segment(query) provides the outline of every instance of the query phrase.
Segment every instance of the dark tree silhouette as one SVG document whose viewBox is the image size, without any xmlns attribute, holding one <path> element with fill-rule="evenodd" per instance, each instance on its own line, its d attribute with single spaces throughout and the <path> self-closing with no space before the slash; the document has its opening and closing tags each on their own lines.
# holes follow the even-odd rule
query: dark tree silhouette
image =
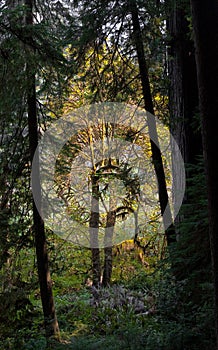
<svg viewBox="0 0 218 350">
<path fill-rule="evenodd" d="M 59 329 L 56 315 L 52 290 L 52 283 L 49 270 L 48 261 L 44 223 L 33 200 L 33 215 L 35 239 L 35 243 L 40 290 L 44 317 L 46 336 L 48 338 L 52 336 L 59 337 Z M 35 74 L 33 67 L 28 62 L 26 68 L 28 87 L 27 100 L 28 116 L 29 138 L 30 157 L 31 163 L 38 145 L 38 132 L 37 109 L 36 97 Z M 25 0 L 25 4 L 27 8 L 26 17 L 26 26 L 33 26 L 33 0 Z M 34 185 L 38 190 L 38 195 L 40 196 L 41 189 L 40 188 L 40 182 L 39 165 L 35 172 Z"/>
<path fill-rule="evenodd" d="M 161 213 L 163 217 L 165 232 L 168 246 L 175 241 L 175 231 L 173 223 L 168 228 L 168 222 L 173 222 L 172 218 L 172 214 L 168 205 L 168 200 L 169 200 L 167 191 L 166 182 L 162 158 L 161 152 L 159 146 L 157 131 L 155 121 L 153 118 L 148 115 L 148 126 L 150 138 L 151 147 L 152 155 L 152 159 L 158 183 L 158 190 Z M 154 115 L 154 110 L 150 85 L 147 64 L 145 57 L 143 42 L 140 25 L 137 4 L 135 0 L 133 1 L 129 1 L 129 5 L 132 18 L 133 34 L 139 67 L 144 103 L 145 110 Z"/>
<path fill-rule="evenodd" d="M 217 348 L 218 350 L 218 180 L 218 164 L 217 160 L 218 140 L 218 119 L 217 115 L 218 111 L 218 87 L 217 83 L 218 79 L 218 29 L 217 25 L 218 11 L 218 2 L 215 0 L 208 2 L 193 0 L 191 1 L 192 9 L 192 13 L 196 50 L 196 55 L 199 95 L 202 124 L 203 147 L 207 179 L 208 206 L 209 220 L 209 226 L 212 262 L 214 280 L 215 302 L 215 314 L 216 328 Z"/>
</svg>

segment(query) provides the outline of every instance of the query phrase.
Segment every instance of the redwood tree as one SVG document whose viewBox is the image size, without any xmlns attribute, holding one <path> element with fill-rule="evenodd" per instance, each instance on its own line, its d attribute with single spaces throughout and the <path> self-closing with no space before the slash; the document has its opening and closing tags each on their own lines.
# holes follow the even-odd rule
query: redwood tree
<svg viewBox="0 0 218 350">
<path fill-rule="evenodd" d="M 216 328 L 217 348 L 218 350 L 218 179 L 218 163 L 217 159 L 218 141 L 218 87 L 217 83 L 218 79 L 218 29 L 217 25 L 218 11 L 218 0 L 212 0 L 209 2 L 195 0 L 191 0 L 192 10 L 192 15 L 195 39 L 197 70 L 199 95 L 201 115 L 202 125 L 203 147 L 207 180 L 208 207 L 210 240 L 214 282 L 215 302 L 215 314 Z"/>
<path fill-rule="evenodd" d="M 198 190 L 194 190 L 193 184 L 197 185 L 197 180 L 201 176 L 202 172 L 201 160 L 202 156 L 202 141 L 200 127 L 200 123 L 198 93 L 197 76 L 193 36 L 191 35 L 190 20 L 191 9 L 189 3 L 174 0 L 168 2 L 167 10 L 168 18 L 167 24 L 168 36 L 168 67 L 169 95 L 170 129 L 172 134 L 178 145 L 185 163 L 186 179 L 186 192 L 183 201 L 183 205 L 175 220 L 176 234 L 179 239 L 174 250 L 175 255 L 173 268 L 176 278 L 189 278 L 193 281 L 191 275 L 196 268 L 195 264 L 189 260 L 190 254 L 193 258 L 197 255 L 200 262 L 197 267 L 199 274 L 195 274 L 195 283 L 192 283 L 194 295 L 192 296 L 198 301 L 200 295 L 195 286 L 200 284 L 203 278 L 208 278 L 208 276 L 201 274 L 200 270 L 210 266 L 210 250 L 209 243 L 207 239 L 208 231 L 207 225 L 202 225 L 200 230 L 198 221 L 203 219 L 199 206 L 200 200 Z M 173 188 L 174 200 L 176 204 L 176 196 L 180 191 L 182 177 L 177 175 L 179 172 L 177 153 L 172 142 L 172 161 L 173 179 Z M 195 209 L 198 219 L 194 217 Z M 202 174 L 202 185 L 204 179 Z M 203 205 L 201 210 L 204 211 Z"/>
<path fill-rule="evenodd" d="M 169 93 L 170 126 L 171 132 L 178 145 L 186 166 L 186 177 L 191 177 L 189 166 L 190 164 L 195 165 L 198 157 L 202 153 L 202 147 L 201 134 L 199 129 L 198 106 L 198 97 L 197 76 L 194 49 L 194 43 L 191 37 L 188 15 L 190 12 L 190 5 L 186 3 L 181 3 L 177 1 L 170 1 L 168 5 L 169 15 L 167 23 L 168 34 L 169 38 L 168 63 Z M 173 173 L 177 174 L 179 170 L 177 168 L 178 160 L 173 148 L 172 157 Z M 181 185 L 179 176 L 173 176 L 175 193 L 180 190 Z M 186 191 L 185 202 L 187 202 L 188 191 Z M 180 216 L 177 217 L 177 224 L 180 220 Z M 189 181 L 186 185 L 188 189 Z"/>
</svg>

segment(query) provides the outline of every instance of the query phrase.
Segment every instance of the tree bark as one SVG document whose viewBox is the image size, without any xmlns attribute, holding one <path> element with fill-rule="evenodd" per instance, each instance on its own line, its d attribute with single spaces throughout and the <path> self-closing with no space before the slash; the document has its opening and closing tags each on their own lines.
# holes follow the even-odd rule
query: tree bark
<svg viewBox="0 0 218 350">
<path fill-rule="evenodd" d="M 217 159 L 218 141 L 218 56 L 218 29 L 217 25 L 218 11 L 218 0 L 212 0 L 209 2 L 195 0 L 191 0 L 193 25 L 195 40 L 198 84 L 200 107 L 202 122 L 203 147 L 206 171 L 207 181 L 208 206 L 211 253 L 214 282 L 215 306 L 215 327 L 217 344 L 216 347 L 218 350 L 218 180 L 218 163 Z"/>
<path fill-rule="evenodd" d="M 91 211 L 90 222 L 89 222 L 90 244 L 92 255 L 92 264 L 93 284 L 96 288 L 100 285 L 101 279 L 101 274 L 100 253 L 98 238 L 99 218 L 99 192 L 98 175 L 97 177 L 95 173 L 91 176 L 92 186 Z"/>
<path fill-rule="evenodd" d="M 158 185 L 158 190 L 161 213 L 163 218 L 164 226 L 167 243 L 168 247 L 170 244 L 175 242 L 175 231 L 171 212 L 170 208 L 168 204 L 168 196 L 165 176 L 161 153 L 159 146 L 159 144 L 155 120 L 154 121 L 153 116 L 148 116 L 148 127 L 150 139 L 152 158 L 153 163 L 157 179 Z M 129 2 L 130 10 L 132 18 L 133 32 L 134 41 L 136 49 L 140 73 L 144 103 L 145 110 L 154 116 L 154 111 L 151 91 L 148 72 L 145 56 L 141 31 L 139 20 L 138 10 L 137 5 L 135 0 Z"/>
<path fill-rule="evenodd" d="M 116 213 L 111 211 L 107 214 L 107 221 L 106 225 L 107 225 L 105 232 L 105 234 L 107 237 L 107 239 L 111 241 L 110 245 L 105 247 L 104 250 L 104 261 L 103 276 L 102 285 L 106 287 L 107 286 L 109 285 L 111 281 L 112 269 L 112 240 L 114 228 L 116 217 Z"/>
<path fill-rule="evenodd" d="M 52 291 L 52 284 L 49 269 L 44 223 L 33 200 L 33 216 L 35 239 L 35 243 L 40 290 L 45 324 L 46 337 L 48 338 L 52 336 L 59 338 L 59 328 L 57 319 Z M 33 69 L 27 61 L 26 71 L 27 73 L 27 83 L 28 89 L 27 96 L 28 118 L 29 138 L 30 158 L 31 164 L 38 145 L 38 133 L 37 110 L 36 97 L 35 78 L 35 74 Z M 26 24 L 29 26 L 33 25 L 33 4 L 32 0 L 25 0 L 25 4 L 27 7 Z M 37 161 L 37 169 L 35 169 L 34 185 L 38 190 L 38 196 L 41 196 L 40 174 L 39 163 L 39 155 L 36 153 Z"/>
<path fill-rule="evenodd" d="M 170 127 L 171 133 L 176 141 L 182 155 L 186 168 L 186 177 L 191 177 L 190 167 L 186 165 L 196 164 L 198 155 L 202 154 L 202 139 L 197 117 L 197 108 L 199 104 L 198 97 L 197 75 L 193 40 L 191 40 L 189 24 L 186 18 L 186 13 L 189 9 L 186 4 L 179 4 L 174 0 L 172 8 L 172 3 L 168 4 L 171 9 L 167 25 L 170 38 L 168 54 L 169 82 L 169 99 L 170 121 Z M 174 201 L 176 204 L 176 195 L 180 192 L 181 186 L 178 165 L 177 153 L 174 147 L 174 143 L 172 143 L 172 153 L 173 185 Z M 186 191 L 184 203 L 191 199 L 188 191 Z M 181 220 L 180 215 L 178 215 L 176 222 L 178 225 Z M 186 188 L 188 190 L 189 184 L 187 181 Z M 177 234 L 179 231 L 178 226 Z"/>
<path fill-rule="evenodd" d="M 103 278 L 102 283 L 105 287 L 109 285 L 111 281 L 112 269 L 112 253 L 113 239 L 114 229 L 116 221 L 116 194 L 112 192 L 114 191 L 111 189 L 110 197 L 109 210 L 107 214 L 106 226 L 105 233 L 105 239 L 104 241 L 105 245 L 104 252 L 104 261 Z"/>
<path fill-rule="evenodd" d="M 185 163 L 195 164 L 197 155 L 202 154 L 202 142 L 200 130 L 198 132 L 193 124 L 194 118 L 199 104 L 198 97 L 197 75 L 194 48 L 194 43 L 190 36 L 190 31 L 189 24 L 186 18 L 186 9 L 175 1 L 168 22 L 168 31 L 170 36 L 169 55 L 169 63 L 168 61 L 170 83 L 169 92 L 170 123 L 171 127 L 171 131 L 179 147 Z"/>
</svg>

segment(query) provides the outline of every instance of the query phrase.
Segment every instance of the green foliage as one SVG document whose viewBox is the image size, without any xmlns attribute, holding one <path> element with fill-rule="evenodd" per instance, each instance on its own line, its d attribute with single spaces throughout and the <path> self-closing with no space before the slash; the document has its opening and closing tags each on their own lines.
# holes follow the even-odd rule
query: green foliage
<svg viewBox="0 0 218 350">
<path fill-rule="evenodd" d="M 91 252 L 87 249 L 74 246 L 53 236 L 51 232 L 46 232 L 57 312 L 63 342 L 50 341 L 46 346 L 42 317 L 42 310 L 33 249 L 29 154 L 28 148 L 27 113 L 26 97 L 29 86 L 26 76 L 25 66 L 27 59 L 36 78 L 39 127 L 44 130 L 52 120 L 76 107 L 95 101 L 123 101 L 140 105 L 142 96 L 138 69 L 132 39 L 128 2 L 96 1 L 74 1 L 75 11 L 70 8 L 70 2 L 50 1 L 36 1 L 36 21 L 32 28 L 25 26 L 22 20 L 25 12 L 25 5 L 10 9 L 2 4 L 0 18 L 0 131 L 0 217 L 1 227 L 0 248 L 1 262 L 0 348 L 5 349 L 59 349 L 92 349 L 201 350 L 215 348 L 210 253 L 208 234 L 206 192 L 202 160 L 196 166 L 189 169 L 187 202 L 183 207 L 183 221 L 178 225 L 179 241 L 170 251 L 170 259 L 157 271 L 157 263 L 163 252 L 163 239 L 157 231 L 157 217 L 144 233 L 143 243 L 151 242 L 142 258 L 135 247 L 131 250 L 114 248 L 112 280 L 113 284 L 110 288 L 99 290 L 87 287 L 90 282 Z M 146 57 L 148 64 L 155 109 L 162 120 L 167 121 L 167 109 L 166 82 L 163 78 L 165 67 L 165 46 L 162 45 L 165 37 L 165 13 L 159 1 L 159 8 L 153 0 L 145 2 L 140 0 L 138 4 Z M 63 174 L 63 163 L 60 163 L 60 170 Z M 27 41 L 30 33 L 33 41 Z M 31 53 L 27 46 L 32 48 Z"/>
<path fill-rule="evenodd" d="M 213 326 L 214 325 L 212 300 L 208 300 L 198 305 L 194 303 L 191 297 L 189 282 L 185 280 L 178 282 L 171 274 L 167 275 L 166 274 L 162 276 L 163 279 L 158 281 L 154 290 L 156 302 L 156 328 L 152 329 L 150 326 L 150 334 L 147 341 L 148 349 L 154 349 L 158 348 L 163 349 L 197 349 L 206 349 L 208 348 L 213 349 L 215 338 L 214 340 Z M 207 288 L 207 297 L 210 295 L 211 285 L 209 291 Z M 201 289 L 198 293 L 202 293 Z"/>
<path fill-rule="evenodd" d="M 163 271 L 157 269 L 156 273 L 148 274 L 142 266 L 136 275 L 126 277 L 125 286 L 118 281 L 110 288 L 103 288 L 99 289 L 81 286 L 78 290 L 78 283 L 70 281 L 71 277 L 69 266 L 75 261 L 76 254 L 72 248 L 72 257 L 68 256 L 68 264 L 65 271 L 61 260 L 57 257 L 61 270 L 56 266 L 54 290 L 58 320 L 62 333 L 62 343 L 52 342 L 51 349 L 102 349 L 106 346 L 110 349 L 141 349 L 152 350 L 161 349 L 166 350 L 171 349 L 192 350 L 213 348 L 213 323 L 211 302 L 209 298 L 212 288 L 210 283 L 199 286 L 199 293 L 204 294 L 204 303 L 194 304 L 191 295 L 189 281 L 185 280 L 178 281 L 172 277 L 171 272 L 165 273 L 166 267 L 162 267 Z M 46 344 L 44 336 L 43 325 L 41 320 L 40 303 L 37 286 L 31 297 L 31 305 L 26 300 L 29 285 L 23 285 L 23 290 L 15 293 L 19 289 L 14 289 L 10 300 L 19 301 L 22 314 L 21 323 L 16 308 L 12 305 L 9 311 L 6 306 L 5 315 L 6 319 L 9 312 L 14 321 L 8 323 L 8 332 L 1 344 L 2 348 L 9 349 L 45 349 Z M 15 321 L 15 327 L 12 334 L 10 327 Z M 56 282 L 56 277 L 61 272 L 62 277 Z M 131 260 L 125 263 L 131 265 Z M 59 251 L 60 256 L 64 250 Z M 52 254 L 56 254 L 55 249 Z"/>
<path fill-rule="evenodd" d="M 185 350 L 214 349 L 212 287 L 210 275 L 210 260 L 208 260 L 208 251 L 205 251 L 207 236 L 202 235 L 207 230 L 206 211 L 206 202 L 203 194 L 199 196 L 202 191 L 204 181 L 201 162 L 190 185 L 190 196 L 199 198 L 194 208 L 185 212 L 177 249 L 172 252 L 174 263 L 172 269 L 170 261 L 163 262 L 161 268 L 157 269 L 157 257 L 153 267 L 149 256 L 145 257 L 150 265 L 144 265 L 137 258 L 137 251 L 121 249 L 120 253 L 114 247 L 114 266 L 112 279 L 115 284 L 110 288 L 98 290 L 84 286 L 90 277 L 90 266 L 91 258 L 89 249 L 77 247 L 65 242 L 48 232 L 48 243 L 52 274 L 54 281 L 53 286 L 59 323 L 62 333 L 62 343 L 52 342 L 51 349 L 106 349 L 126 349 L 167 350 L 172 349 Z M 31 281 L 33 285 L 23 283 L 23 289 L 16 287 L 11 293 L 6 292 L 2 293 L 5 307 L 5 328 L 1 330 L 3 338 L 1 346 L 6 349 L 45 349 L 46 345 L 41 317 L 39 292 L 35 277 L 28 277 L 29 269 L 27 264 L 30 260 L 31 250 L 28 257 L 24 249 L 21 255 L 22 265 L 20 281 Z M 201 250 L 196 249 L 195 241 L 203 245 Z M 31 289 L 30 300 L 28 295 Z M 17 300 L 19 307 L 15 306 Z"/>
<path fill-rule="evenodd" d="M 187 195 L 188 201 L 183 206 L 181 213 L 183 219 L 182 220 L 178 227 L 179 231 L 179 238 L 178 242 L 172 250 L 173 267 L 174 273 L 177 277 L 179 279 L 187 278 L 190 282 L 190 287 L 192 285 L 196 298 L 199 292 L 194 288 L 205 282 L 211 282 L 211 269 L 210 246 L 207 215 L 207 209 L 206 188 L 204 171 L 203 160 L 200 156 L 195 166 L 189 166 L 188 168 L 190 175 L 187 181 L 188 185 L 187 190 Z"/>
</svg>

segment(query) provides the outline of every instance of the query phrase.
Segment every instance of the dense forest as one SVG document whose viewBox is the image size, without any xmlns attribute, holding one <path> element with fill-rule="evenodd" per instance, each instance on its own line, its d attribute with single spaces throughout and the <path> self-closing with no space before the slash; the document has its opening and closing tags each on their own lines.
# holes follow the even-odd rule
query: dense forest
<svg viewBox="0 0 218 350">
<path fill-rule="evenodd" d="M 1 0 L 0 6 L 0 251 L 0 349 L 80 349 L 210 350 L 218 349 L 218 164 L 217 159 L 218 135 L 218 1 L 156 0 L 89 1 L 85 0 Z"/>
</svg>

